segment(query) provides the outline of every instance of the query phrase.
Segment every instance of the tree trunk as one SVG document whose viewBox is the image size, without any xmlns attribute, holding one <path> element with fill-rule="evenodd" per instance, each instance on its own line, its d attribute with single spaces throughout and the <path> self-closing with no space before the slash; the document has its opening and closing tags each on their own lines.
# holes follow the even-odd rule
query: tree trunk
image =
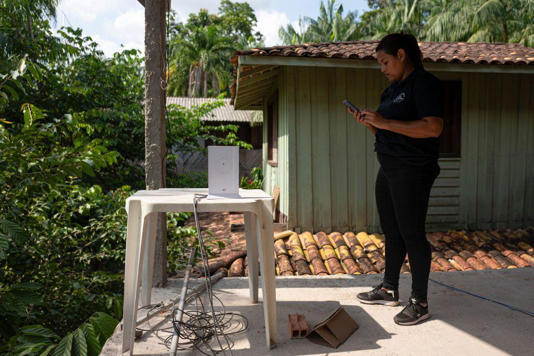
<svg viewBox="0 0 534 356">
<path fill-rule="evenodd" d="M 202 81 L 202 74 L 203 72 L 200 64 L 195 67 L 194 87 L 193 96 L 196 97 L 200 97 Z"/>
<path fill-rule="evenodd" d="M 208 76 L 209 74 L 204 71 L 203 71 L 202 75 L 203 91 L 203 96 L 204 98 L 208 97 Z"/>
<path fill-rule="evenodd" d="M 165 24 L 166 0 L 161 0 L 145 1 L 145 124 L 145 165 L 146 187 L 148 191 L 165 187 L 166 174 L 165 169 L 166 164 L 165 159 L 166 138 L 165 129 L 165 94 L 163 82 L 165 81 Z M 153 286 L 164 286 L 167 282 L 167 268 L 166 217 L 165 213 L 159 213 L 157 221 L 157 232 L 154 265 Z"/>
<path fill-rule="evenodd" d="M 192 65 L 190 72 L 189 80 L 189 84 L 188 97 L 199 97 L 201 92 L 202 78 L 202 70 L 200 65 Z"/>
<path fill-rule="evenodd" d="M 27 20 L 28 25 L 28 29 L 30 36 L 31 41 L 33 42 L 34 40 L 33 27 L 33 23 L 32 18 L 30 14 L 28 14 L 28 22 Z"/>
<path fill-rule="evenodd" d="M 506 21 L 504 21 L 503 24 L 503 41 L 504 43 L 508 43 L 508 29 Z"/>
<path fill-rule="evenodd" d="M 214 93 L 214 96 L 218 96 L 220 94 L 220 90 L 219 83 L 217 76 L 213 73 L 212 74 L 212 85 Z"/>
<path fill-rule="evenodd" d="M 195 69 L 196 67 L 192 65 L 191 63 L 189 72 L 188 91 L 187 96 L 189 97 L 193 97 L 194 80 L 195 76 Z"/>
</svg>

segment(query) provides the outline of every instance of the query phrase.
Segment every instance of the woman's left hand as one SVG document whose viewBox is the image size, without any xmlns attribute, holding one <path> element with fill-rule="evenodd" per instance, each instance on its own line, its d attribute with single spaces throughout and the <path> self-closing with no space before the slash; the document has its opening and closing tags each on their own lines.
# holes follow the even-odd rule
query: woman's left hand
<svg viewBox="0 0 534 356">
<path fill-rule="evenodd" d="M 382 115 L 375 111 L 367 110 L 363 110 L 362 113 L 363 123 L 368 124 L 380 129 L 386 129 L 387 124 L 388 120 L 382 116 Z"/>
</svg>

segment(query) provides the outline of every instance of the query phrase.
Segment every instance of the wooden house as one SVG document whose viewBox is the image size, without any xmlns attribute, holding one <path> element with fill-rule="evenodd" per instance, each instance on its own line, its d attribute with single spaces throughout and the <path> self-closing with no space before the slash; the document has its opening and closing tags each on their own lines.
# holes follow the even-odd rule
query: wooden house
<svg viewBox="0 0 534 356">
<path fill-rule="evenodd" d="M 380 230 L 375 201 L 374 187 L 378 164 L 374 150 L 374 136 L 347 114 L 341 100 L 347 98 L 361 108 L 377 109 L 381 92 L 389 85 L 377 65 L 375 51 L 377 41 L 357 41 L 353 42 L 281 46 L 236 52 L 232 59 L 236 68 L 232 93 L 232 104 L 239 110 L 262 110 L 264 114 L 263 147 L 263 161 L 266 191 L 271 192 L 275 186 L 280 186 L 280 215 L 290 229 L 319 231 Z M 421 42 L 420 46 L 423 53 L 425 68 L 443 81 L 445 92 L 446 125 L 442 138 L 440 165 L 442 170 L 432 189 L 427 221 L 428 229 L 521 227 L 534 224 L 534 49 L 515 44 Z"/>
</svg>

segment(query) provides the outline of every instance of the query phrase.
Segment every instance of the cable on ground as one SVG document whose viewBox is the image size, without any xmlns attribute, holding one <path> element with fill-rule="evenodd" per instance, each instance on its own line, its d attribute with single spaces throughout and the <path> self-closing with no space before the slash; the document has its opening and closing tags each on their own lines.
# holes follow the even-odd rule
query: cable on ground
<svg viewBox="0 0 534 356">
<path fill-rule="evenodd" d="M 449 285 L 436 280 L 429 278 L 429 280 L 439 285 L 450 289 L 459 292 L 470 295 L 474 297 L 494 303 L 508 308 L 512 310 L 520 312 L 532 317 L 534 317 L 534 312 L 529 311 L 518 307 L 514 306 L 489 298 L 480 295 L 452 286 Z"/>
<path fill-rule="evenodd" d="M 152 326 L 147 320 L 148 329 L 135 328 L 136 330 L 146 332 L 153 332 L 156 336 L 166 347 L 170 349 L 173 334 L 177 334 L 179 338 L 177 345 L 177 350 L 189 350 L 194 349 L 205 355 L 215 355 L 221 353 L 225 355 L 228 350 L 232 356 L 233 343 L 228 336 L 243 332 L 248 328 L 248 319 L 243 315 L 226 311 L 223 302 L 213 293 L 208 264 L 207 255 L 199 224 L 197 205 L 200 200 L 207 196 L 195 193 L 194 200 L 194 213 L 198 242 L 197 250 L 200 254 L 201 260 L 201 266 L 204 275 L 205 291 L 195 293 L 187 297 L 184 304 L 194 304 L 193 308 L 180 310 L 175 306 L 171 313 L 171 326 L 165 327 Z M 147 315 L 153 313 L 163 306 L 163 302 L 139 308 L 143 309 L 149 309 Z M 176 316 L 178 311 L 182 311 L 182 320 L 177 320 Z M 166 334 L 165 337 L 159 333 Z"/>
</svg>

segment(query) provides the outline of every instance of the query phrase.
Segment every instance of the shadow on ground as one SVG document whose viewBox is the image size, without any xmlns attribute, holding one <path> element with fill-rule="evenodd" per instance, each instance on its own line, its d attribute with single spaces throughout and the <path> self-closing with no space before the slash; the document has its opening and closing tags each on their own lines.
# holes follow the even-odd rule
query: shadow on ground
<svg viewBox="0 0 534 356">
<path fill-rule="evenodd" d="M 279 342 L 276 348 L 267 351 L 260 288 L 260 304 L 249 304 L 248 278 L 226 278 L 214 285 L 216 293 L 223 301 L 227 310 L 246 316 L 249 323 L 248 328 L 244 333 L 233 335 L 233 355 L 346 355 L 350 354 L 381 355 L 448 355 L 452 354 L 495 355 L 531 355 L 534 348 L 534 318 L 500 305 L 430 282 L 429 289 L 429 301 L 432 318 L 419 325 L 404 328 L 393 323 L 393 316 L 403 308 L 361 304 L 355 300 L 356 293 L 367 290 L 381 280 L 381 275 L 343 275 L 324 277 L 281 277 L 276 279 L 277 293 L 277 315 Z M 440 273 L 431 274 L 432 279 L 478 295 L 527 310 L 534 311 L 534 268 L 521 269 Z M 360 327 L 346 342 L 336 349 L 315 344 L 306 339 L 290 339 L 287 323 L 287 314 L 292 313 L 305 314 L 311 328 L 341 305 Z M 143 342 L 136 342 L 135 355 L 169 355 L 167 350 L 155 336 L 147 333 Z M 168 288 L 155 290 L 153 299 L 157 301 L 176 297 L 181 283 L 173 281 Z M 408 300 L 411 282 L 410 274 L 402 274 L 400 291 L 401 299 Z M 110 344 L 120 344 L 121 338 L 119 329 Z M 201 353 L 188 351 L 178 353 L 182 355 L 200 355 Z M 121 354 L 109 352 L 102 355 Z M 107 347 L 108 352 L 114 348 Z"/>
</svg>

